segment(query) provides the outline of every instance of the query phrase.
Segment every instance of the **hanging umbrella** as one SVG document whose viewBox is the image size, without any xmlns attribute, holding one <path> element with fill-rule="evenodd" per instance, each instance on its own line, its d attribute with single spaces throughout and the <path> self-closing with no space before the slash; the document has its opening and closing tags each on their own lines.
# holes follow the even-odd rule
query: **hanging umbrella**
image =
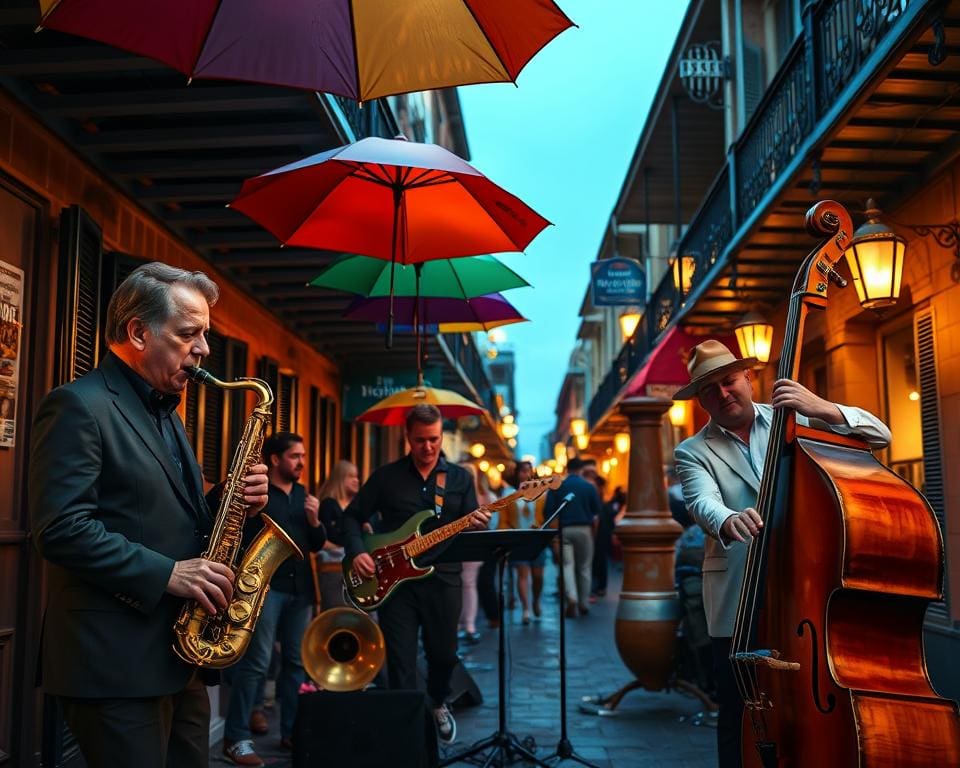
<svg viewBox="0 0 960 768">
<path fill-rule="evenodd" d="M 245 181 L 237 198 L 230 205 L 261 225 L 287 245 L 353 252 L 405 264 L 495 252 L 522 250 L 550 223 L 515 196 L 503 190 L 462 159 L 442 147 L 396 139 L 369 138 L 304 159 Z M 393 312 L 388 318 L 388 347 L 392 338 Z M 394 294 L 396 271 L 391 269 L 390 297 Z"/>
<path fill-rule="evenodd" d="M 403 326 L 415 327 L 418 323 L 424 326 L 439 326 L 443 324 L 456 324 L 458 330 L 466 329 L 487 331 L 502 325 L 527 321 L 517 309 L 498 292 L 490 295 L 467 299 L 398 297 L 395 301 L 395 320 Z M 377 322 L 385 320 L 389 312 L 388 299 L 359 297 L 353 300 L 343 315 L 344 319 Z"/>
<path fill-rule="evenodd" d="M 430 404 L 436 406 L 445 418 L 454 419 L 462 416 L 483 414 L 485 409 L 455 392 L 449 390 L 426 387 L 421 385 L 398 392 L 376 403 L 357 417 L 358 421 L 370 422 L 386 426 L 403 425 L 410 409 L 419 404 Z"/>
<path fill-rule="evenodd" d="M 515 82 L 520 71 L 540 49 L 573 24 L 551 0 L 514 0 L 492 3 L 487 0 L 408 0 L 385 2 L 350 0 L 165 0 L 40 0 L 43 27 L 79 35 L 161 61 L 188 76 L 249 81 L 334 93 L 362 101 L 394 94 L 486 82 Z"/>
<path fill-rule="evenodd" d="M 421 269 L 419 291 L 420 297 L 434 297 L 467 299 L 515 288 L 530 286 L 528 282 L 497 258 L 487 255 L 452 259 L 439 259 L 419 264 Z M 321 271 L 308 285 L 349 292 L 368 297 L 385 297 L 390 295 L 390 284 L 393 277 L 395 296 L 412 297 L 418 295 L 416 269 L 414 265 L 392 264 L 381 259 L 364 256 L 348 255 L 339 258 Z"/>
</svg>

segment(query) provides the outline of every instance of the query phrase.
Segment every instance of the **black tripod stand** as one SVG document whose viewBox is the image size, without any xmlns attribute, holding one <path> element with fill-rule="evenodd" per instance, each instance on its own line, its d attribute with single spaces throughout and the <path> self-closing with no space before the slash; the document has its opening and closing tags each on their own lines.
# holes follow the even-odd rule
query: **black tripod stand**
<svg viewBox="0 0 960 768">
<path fill-rule="evenodd" d="M 438 765 L 443 766 L 466 760 L 485 767 L 510 765 L 518 758 L 544 768 L 550 768 L 549 764 L 538 758 L 506 728 L 506 663 L 504 575 L 507 560 L 512 555 L 519 560 L 533 560 L 555 534 L 555 530 L 527 530 L 507 530 L 472 532 L 460 534 L 448 550 L 444 551 L 441 559 L 453 561 L 482 560 L 492 552 L 497 561 L 499 591 L 498 612 L 500 624 L 498 635 L 498 727 L 494 733 L 460 753 L 444 758 Z"/>
<path fill-rule="evenodd" d="M 564 615 L 566 599 L 564 576 L 564 556 L 562 515 L 558 514 L 562 509 L 573 497 L 573 493 L 568 493 L 565 497 L 562 506 L 553 514 L 558 520 L 559 561 L 560 577 L 560 596 L 558 602 L 558 614 L 560 626 L 559 658 L 560 664 L 560 700 L 561 734 L 555 752 L 545 759 L 558 761 L 555 764 L 570 760 L 592 768 L 598 768 L 576 753 L 568 737 L 567 726 L 566 679 L 565 626 L 565 619 Z"/>
</svg>

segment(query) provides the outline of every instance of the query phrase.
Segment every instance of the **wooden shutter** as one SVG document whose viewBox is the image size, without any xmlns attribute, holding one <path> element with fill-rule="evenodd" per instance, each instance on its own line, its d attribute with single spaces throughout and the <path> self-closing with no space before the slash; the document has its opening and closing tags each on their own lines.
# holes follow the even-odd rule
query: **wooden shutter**
<svg viewBox="0 0 960 768">
<path fill-rule="evenodd" d="M 224 445 L 226 440 L 225 427 L 225 391 L 218 386 L 201 386 L 202 393 L 200 397 L 200 417 L 202 425 L 200 460 L 205 478 L 210 482 L 216 483 L 226 475 Z M 228 379 L 226 368 L 226 339 L 223 335 L 211 330 L 208 336 L 210 353 L 203 367 L 220 380 Z"/>
<path fill-rule="evenodd" d="M 308 447 L 309 454 L 308 459 L 310 469 L 309 478 L 313 488 L 319 487 L 328 475 L 327 464 L 327 438 L 326 433 L 327 399 L 321 395 L 318 387 L 310 386 L 310 419 L 309 424 Z"/>
<path fill-rule="evenodd" d="M 935 326 L 935 317 L 932 308 L 915 313 L 914 322 L 914 340 L 917 364 L 917 375 L 921 398 L 920 403 L 924 473 L 924 486 L 921 490 L 935 512 L 945 543 L 947 539 L 941 439 L 940 400 L 939 390 Z M 949 625 L 948 597 L 946 591 L 949 579 L 945 578 L 945 601 L 941 603 L 931 604 L 928 610 L 928 618 Z"/>
<path fill-rule="evenodd" d="M 100 228 L 81 207 L 74 205 L 63 210 L 60 217 L 60 235 L 58 293 L 61 298 L 58 302 L 57 327 L 60 331 L 58 342 L 58 355 L 55 378 L 57 384 L 66 383 L 92 370 L 98 363 L 101 352 L 101 339 L 103 323 L 101 308 L 102 235 Z"/>
<path fill-rule="evenodd" d="M 257 376 L 268 384 L 272 391 L 275 399 L 273 409 L 272 428 L 274 432 L 278 430 L 278 410 L 276 401 L 278 397 L 279 385 L 279 364 L 276 360 L 266 357 L 261 357 L 258 363 L 258 369 Z"/>
<path fill-rule="evenodd" d="M 225 461 L 228 465 L 232 458 L 243 431 L 244 426 L 250 414 L 250 410 L 247 406 L 248 400 L 243 390 L 238 392 L 228 393 L 226 415 L 227 429 Z M 227 338 L 226 343 L 226 375 L 230 381 L 247 376 L 248 345 L 239 339 Z"/>
<path fill-rule="evenodd" d="M 757 46 L 744 40 L 742 51 L 743 60 L 740 74 L 743 81 L 743 126 L 747 124 L 763 96 L 765 88 L 764 78 L 763 51 Z"/>
<path fill-rule="evenodd" d="M 274 415 L 277 431 L 296 432 L 297 416 L 298 380 L 296 375 L 279 372 Z"/>
</svg>

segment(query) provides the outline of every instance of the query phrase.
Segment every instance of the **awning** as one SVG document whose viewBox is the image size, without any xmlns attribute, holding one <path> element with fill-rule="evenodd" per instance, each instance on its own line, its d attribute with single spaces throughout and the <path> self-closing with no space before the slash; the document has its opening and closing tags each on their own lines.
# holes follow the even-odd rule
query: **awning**
<svg viewBox="0 0 960 768">
<path fill-rule="evenodd" d="M 738 350 L 735 337 L 726 335 L 692 335 L 679 326 L 673 326 L 650 354 L 646 362 L 633 376 L 624 390 L 621 399 L 634 396 L 656 396 L 670 398 L 682 386 L 690 381 L 686 365 L 688 357 L 693 347 L 708 338 L 713 338 L 723 343 L 736 355 Z"/>
</svg>

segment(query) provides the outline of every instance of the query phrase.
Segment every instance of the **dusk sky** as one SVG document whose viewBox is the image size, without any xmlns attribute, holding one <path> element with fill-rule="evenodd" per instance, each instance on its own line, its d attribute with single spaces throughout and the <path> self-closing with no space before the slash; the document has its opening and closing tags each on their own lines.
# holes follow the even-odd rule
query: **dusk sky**
<svg viewBox="0 0 960 768">
<path fill-rule="evenodd" d="M 559 0 L 559 5 L 579 27 L 564 32 L 536 56 L 520 74 L 517 85 L 505 84 L 468 86 L 459 89 L 472 164 L 491 179 L 518 196 L 553 223 L 523 253 L 501 257 L 535 287 L 510 291 L 507 296 L 531 322 L 504 327 L 509 344 L 516 351 L 517 418 L 520 426 L 518 454 L 534 454 L 541 460 L 541 437 L 554 426 L 556 401 L 579 325 L 578 312 L 588 284 L 589 264 L 594 260 L 687 5 L 680 0 L 650 4 L 627 0 Z"/>
</svg>

